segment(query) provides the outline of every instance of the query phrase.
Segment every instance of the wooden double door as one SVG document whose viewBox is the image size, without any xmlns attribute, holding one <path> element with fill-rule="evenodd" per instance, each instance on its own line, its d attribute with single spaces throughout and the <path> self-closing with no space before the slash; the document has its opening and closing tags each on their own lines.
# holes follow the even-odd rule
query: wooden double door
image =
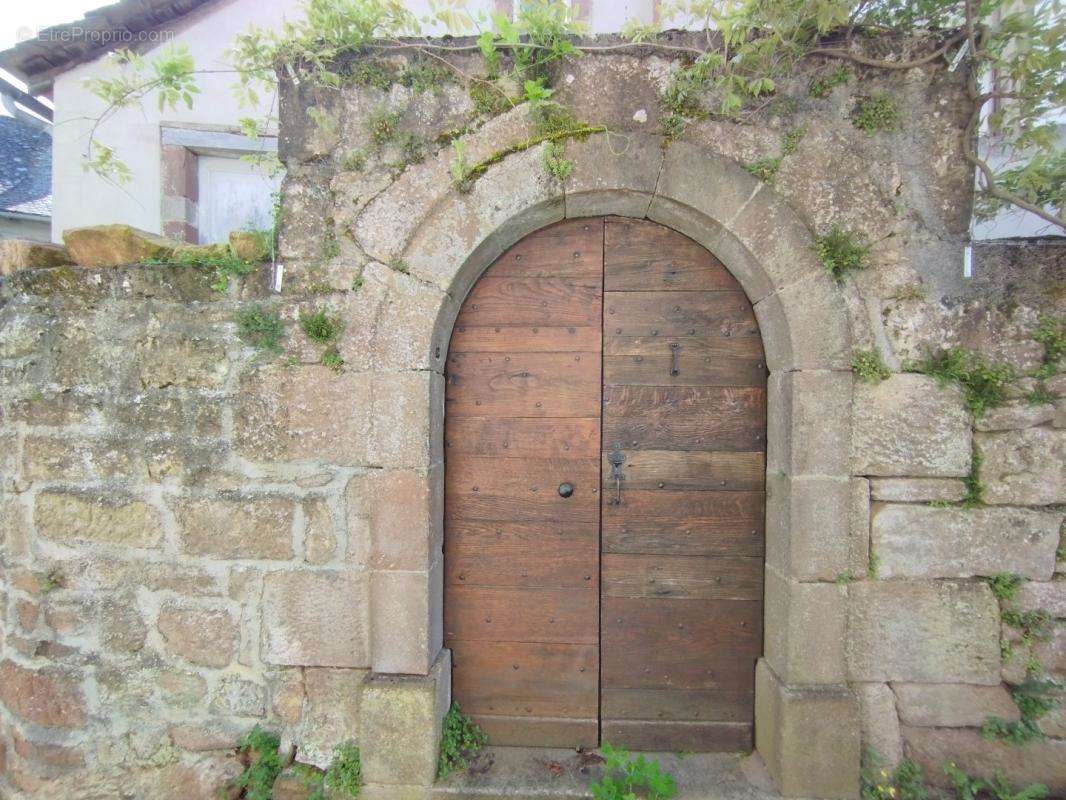
<svg viewBox="0 0 1066 800">
<path fill-rule="evenodd" d="M 457 317 L 447 362 L 444 635 L 453 657 L 453 697 L 498 745 L 593 747 L 603 742 L 644 750 L 735 751 L 752 746 L 755 662 L 761 651 L 765 446 L 765 362 L 753 310 L 741 287 L 716 258 L 691 240 L 653 222 L 611 217 L 569 220 L 534 233 L 503 254 L 475 285 Z"/>
</svg>

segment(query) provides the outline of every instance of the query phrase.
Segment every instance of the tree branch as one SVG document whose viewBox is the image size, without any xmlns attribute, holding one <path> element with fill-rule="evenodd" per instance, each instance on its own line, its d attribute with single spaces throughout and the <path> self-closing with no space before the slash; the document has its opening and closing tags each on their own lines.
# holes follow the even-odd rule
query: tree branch
<svg viewBox="0 0 1066 800">
<path fill-rule="evenodd" d="M 837 48 L 816 48 L 807 52 L 804 56 L 811 56 L 818 55 L 831 58 L 850 60 L 863 65 L 888 70 L 904 70 L 922 66 L 942 57 L 954 45 L 966 38 L 967 34 L 964 32 L 960 32 L 948 39 L 940 48 L 925 56 L 914 60 L 902 62 L 896 62 L 870 58 L 851 51 Z"/>
</svg>

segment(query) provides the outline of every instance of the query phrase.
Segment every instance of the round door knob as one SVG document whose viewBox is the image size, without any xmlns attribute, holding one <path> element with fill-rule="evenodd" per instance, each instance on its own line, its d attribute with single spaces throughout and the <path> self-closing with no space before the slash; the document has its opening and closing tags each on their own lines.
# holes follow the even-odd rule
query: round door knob
<svg viewBox="0 0 1066 800">
<path fill-rule="evenodd" d="M 561 497 L 565 498 L 569 498 L 574 492 L 574 488 L 572 484 L 565 482 L 559 485 L 558 489 L 558 493 Z"/>
</svg>

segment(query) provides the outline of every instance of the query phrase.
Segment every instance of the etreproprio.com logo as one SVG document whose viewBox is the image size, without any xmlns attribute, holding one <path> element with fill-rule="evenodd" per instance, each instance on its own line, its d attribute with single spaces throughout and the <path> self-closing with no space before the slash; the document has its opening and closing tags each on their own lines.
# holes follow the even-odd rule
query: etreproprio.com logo
<svg viewBox="0 0 1066 800">
<path fill-rule="evenodd" d="M 99 46 L 148 43 L 152 44 L 169 42 L 174 36 L 174 31 L 160 29 L 139 31 L 103 29 L 89 29 L 76 25 L 60 27 L 44 27 L 34 28 L 22 25 L 16 32 L 16 37 L 19 42 L 33 40 L 48 42 L 86 42 Z"/>
</svg>

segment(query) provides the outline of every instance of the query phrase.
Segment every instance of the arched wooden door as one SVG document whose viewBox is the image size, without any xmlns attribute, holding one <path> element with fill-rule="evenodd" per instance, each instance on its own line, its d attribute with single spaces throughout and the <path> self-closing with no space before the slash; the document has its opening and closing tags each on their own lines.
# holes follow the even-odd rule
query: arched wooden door
<svg viewBox="0 0 1066 800">
<path fill-rule="evenodd" d="M 569 220 L 532 234 L 505 253 L 475 285 L 457 318 L 447 363 L 445 446 L 445 644 L 453 652 L 453 696 L 498 745 L 594 746 L 603 741 L 643 750 L 735 750 L 751 748 L 755 662 L 761 651 L 766 373 L 759 333 L 749 300 L 720 262 L 693 241 L 653 222 L 610 217 Z"/>
</svg>

